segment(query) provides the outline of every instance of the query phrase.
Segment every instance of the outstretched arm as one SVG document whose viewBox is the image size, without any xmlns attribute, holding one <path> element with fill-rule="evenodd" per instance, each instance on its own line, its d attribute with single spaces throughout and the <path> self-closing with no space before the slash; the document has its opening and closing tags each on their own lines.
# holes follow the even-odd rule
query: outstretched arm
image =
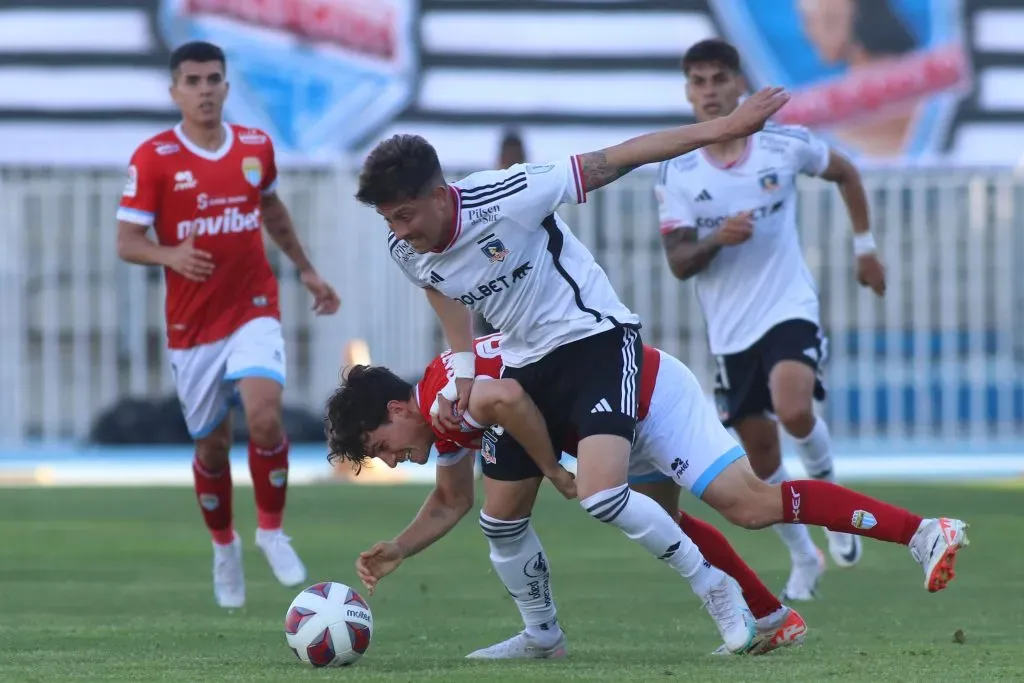
<svg viewBox="0 0 1024 683">
<path fill-rule="evenodd" d="M 417 515 L 407 528 L 394 539 L 394 543 L 401 549 L 403 559 L 417 554 L 437 541 L 449 532 L 465 515 L 472 508 L 474 497 L 473 466 L 475 457 L 467 453 L 455 464 L 436 467 L 436 482 L 434 490 L 429 494 Z"/>
<path fill-rule="evenodd" d="M 641 166 L 671 159 L 708 145 L 747 136 L 761 129 L 766 121 L 788 101 L 789 97 L 781 88 L 765 88 L 749 97 L 730 115 L 713 120 L 642 135 L 605 149 L 580 155 L 579 158 L 585 190 L 590 192 L 608 184 Z"/>
</svg>

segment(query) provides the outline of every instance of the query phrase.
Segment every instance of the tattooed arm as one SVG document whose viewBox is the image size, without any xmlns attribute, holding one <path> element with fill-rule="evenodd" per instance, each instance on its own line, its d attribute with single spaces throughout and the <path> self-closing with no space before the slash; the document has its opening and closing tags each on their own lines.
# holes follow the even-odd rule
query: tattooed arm
<svg viewBox="0 0 1024 683">
<path fill-rule="evenodd" d="M 697 229 L 689 227 L 684 227 L 667 232 L 662 235 L 663 244 L 670 269 L 674 276 L 681 280 L 686 280 L 705 269 L 720 250 L 722 245 L 716 238 L 716 234 L 712 233 L 703 239 L 698 239 Z"/>
<path fill-rule="evenodd" d="M 778 111 L 788 100 L 788 96 L 779 88 L 765 88 L 749 97 L 730 115 L 713 120 L 642 135 L 605 149 L 580 155 L 579 160 L 586 192 L 591 192 L 612 182 L 638 167 L 671 159 L 708 145 L 747 136 L 761 129 L 768 118 Z"/>
<path fill-rule="evenodd" d="M 287 208 L 276 192 L 262 196 L 261 207 L 265 228 L 273 241 L 295 265 L 299 272 L 313 272 L 314 268 L 307 257 L 295 231 L 293 223 Z"/>
</svg>

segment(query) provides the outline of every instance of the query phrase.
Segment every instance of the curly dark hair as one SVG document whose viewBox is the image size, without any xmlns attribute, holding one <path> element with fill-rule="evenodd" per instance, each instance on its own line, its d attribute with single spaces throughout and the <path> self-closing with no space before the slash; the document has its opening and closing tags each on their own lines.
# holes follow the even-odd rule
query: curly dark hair
<svg viewBox="0 0 1024 683">
<path fill-rule="evenodd" d="M 405 201 L 423 196 L 433 188 L 445 184 L 443 172 L 435 149 L 423 137 L 415 135 L 396 135 L 379 143 L 365 159 L 359 178 L 356 199 L 365 205 L 374 206 Z"/>
<path fill-rule="evenodd" d="M 741 63 L 738 51 L 733 45 L 722 39 L 715 38 L 700 41 L 691 46 L 683 56 L 681 65 L 684 73 L 688 75 L 689 69 L 698 64 L 717 63 L 736 73 L 740 73 Z"/>
<path fill-rule="evenodd" d="M 357 473 L 369 458 L 365 446 L 366 434 L 390 422 L 387 405 L 392 400 L 405 401 L 411 398 L 414 386 L 384 367 L 377 366 L 355 365 L 350 369 L 344 382 L 334 392 L 326 403 L 325 429 L 329 450 L 327 458 L 330 464 L 346 461 L 355 464 Z"/>
</svg>

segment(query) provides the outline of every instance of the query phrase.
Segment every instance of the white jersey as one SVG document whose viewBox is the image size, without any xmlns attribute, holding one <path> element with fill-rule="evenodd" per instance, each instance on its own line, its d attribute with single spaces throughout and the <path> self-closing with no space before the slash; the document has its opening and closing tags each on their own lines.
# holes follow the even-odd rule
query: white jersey
<svg viewBox="0 0 1024 683">
<path fill-rule="evenodd" d="M 706 269 L 695 276 L 697 295 L 706 319 L 711 352 L 716 355 L 734 354 L 749 348 L 776 324 L 789 319 L 803 319 L 819 324 L 819 305 L 816 287 L 802 254 L 796 226 L 796 175 L 820 175 L 828 165 L 829 147 L 802 127 L 768 124 L 763 131 L 751 136 L 741 159 L 725 168 L 700 149 L 662 164 L 656 192 L 662 234 L 681 228 L 696 228 L 700 239 L 714 231 L 728 216 L 752 210 L 754 219 L 753 236 L 743 244 L 722 248 Z"/>
<path fill-rule="evenodd" d="M 504 170 L 475 173 L 449 187 L 457 210 L 451 241 L 441 250 L 418 255 L 406 242 L 389 233 L 390 254 L 409 278 L 421 287 L 430 287 L 482 314 L 489 324 L 503 333 L 501 349 L 503 364 L 510 367 L 521 367 L 537 361 L 558 347 L 619 326 L 639 326 L 639 317 L 622 304 L 602 268 L 554 211 L 563 203 L 584 203 L 586 195 L 576 156 L 560 162 L 545 164 L 518 164 Z"/>
</svg>

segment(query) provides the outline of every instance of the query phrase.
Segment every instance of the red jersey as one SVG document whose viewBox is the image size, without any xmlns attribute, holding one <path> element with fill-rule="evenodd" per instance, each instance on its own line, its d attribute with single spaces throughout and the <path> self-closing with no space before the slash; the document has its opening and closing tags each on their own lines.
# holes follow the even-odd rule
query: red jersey
<svg viewBox="0 0 1024 683">
<path fill-rule="evenodd" d="M 448 382 L 453 373 L 450 366 L 451 350 L 436 357 L 427 367 L 422 378 L 416 386 L 416 395 L 420 411 L 428 423 L 432 423 L 430 410 L 438 394 Z M 465 448 L 479 451 L 484 430 L 464 420 L 459 431 L 433 427 L 433 431 L 436 438 L 435 447 L 440 455 L 451 454 Z M 500 378 L 503 367 L 500 354 L 500 332 L 475 340 L 474 350 L 476 356 L 475 375 Z M 638 421 L 642 421 L 648 415 L 660 365 L 660 353 L 656 348 L 644 345 L 644 351 L 638 411 Z M 576 435 L 569 435 L 562 449 L 567 453 L 575 456 L 578 443 Z"/>
<path fill-rule="evenodd" d="M 180 124 L 145 141 L 133 154 L 117 216 L 118 220 L 155 228 L 158 244 L 174 247 L 194 232 L 196 248 L 211 253 L 215 270 L 205 282 L 194 282 L 169 269 L 165 269 L 167 289 L 165 308 L 169 348 L 189 348 L 226 338 L 245 323 L 257 317 L 279 317 L 277 283 L 266 257 L 262 232 L 261 197 L 274 191 L 278 178 L 271 138 L 260 130 L 225 124 L 226 138 L 220 150 L 210 151 L 197 147 L 184 136 Z"/>
</svg>

